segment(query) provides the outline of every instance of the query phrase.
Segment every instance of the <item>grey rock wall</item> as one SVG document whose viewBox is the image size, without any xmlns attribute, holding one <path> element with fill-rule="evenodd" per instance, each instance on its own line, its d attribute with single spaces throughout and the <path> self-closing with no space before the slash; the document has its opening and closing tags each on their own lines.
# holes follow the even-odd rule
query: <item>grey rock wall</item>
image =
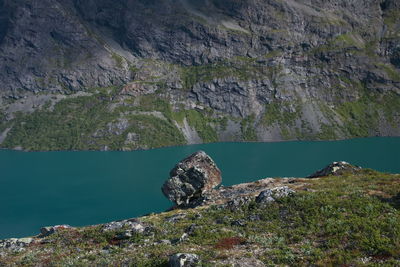
<svg viewBox="0 0 400 267">
<path fill-rule="evenodd" d="M 362 101 L 368 94 L 381 101 L 380 106 L 388 105 L 382 99 L 386 96 L 398 99 L 400 94 L 400 4 L 395 0 L 368 0 L 364 1 L 332 0 L 178 0 L 152 1 L 130 0 L 14 0 L 1 0 L 0 5 L 0 82 L 1 112 L 9 113 L 16 108 L 11 106 L 14 101 L 40 94 L 50 95 L 61 94 L 67 95 L 96 88 L 114 86 L 121 87 L 117 97 L 125 98 L 151 94 L 166 98 L 174 108 L 200 106 L 205 109 L 209 108 L 222 116 L 242 120 L 253 116 L 250 126 L 255 129 L 254 140 L 300 139 L 306 135 L 311 139 L 326 125 L 336 128 L 336 138 L 355 136 L 350 130 L 339 129 L 348 119 L 338 113 L 337 106 Z M 378 111 L 379 125 L 366 130 L 368 135 L 398 135 L 400 121 L 398 112 L 387 118 L 387 113 Z M 218 130 L 219 139 L 242 140 L 240 129 L 235 125 L 230 133 Z M 264 117 L 274 111 L 273 105 L 277 105 L 280 113 L 286 114 L 281 121 L 265 123 Z M 349 115 L 352 124 L 365 124 L 359 117 Z M 232 119 L 227 125 L 239 123 Z M 377 106 L 370 107 L 369 114 Z"/>
</svg>

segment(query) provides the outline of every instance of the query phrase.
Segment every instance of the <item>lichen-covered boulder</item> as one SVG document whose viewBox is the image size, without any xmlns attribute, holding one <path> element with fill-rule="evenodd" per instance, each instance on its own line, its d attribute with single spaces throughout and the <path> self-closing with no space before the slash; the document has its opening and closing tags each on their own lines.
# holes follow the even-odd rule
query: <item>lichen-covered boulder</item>
<svg viewBox="0 0 400 267">
<path fill-rule="evenodd" d="M 178 163 L 170 172 L 170 178 L 163 184 L 162 191 L 167 198 L 177 204 L 178 206 L 187 205 L 192 201 L 199 199 L 207 192 L 211 191 L 215 187 L 220 184 L 222 180 L 221 176 L 221 172 L 212 159 L 204 151 L 198 151 Z"/>
<path fill-rule="evenodd" d="M 346 173 L 356 173 L 363 169 L 362 168 L 358 166 L 351 165 L 350 163 L 343 161 L 339 161 L 341 162 L 334 162 L 330 164 L 324 168 L 316 172 L 309 176 L 307 177 L 310 178 L 315 178 L 328 176 L 335 175 L 333 176 L 338 176 L 342 175 Z"/>
<path fill-rule="evenodd" d="M 199 257 L 197 255 L 193 254 L 178 253 L 170 256 L 169 261 L 169 266 L 172 267 L 194 267 L 199 265 L 200 261 Z"/>
</svg>

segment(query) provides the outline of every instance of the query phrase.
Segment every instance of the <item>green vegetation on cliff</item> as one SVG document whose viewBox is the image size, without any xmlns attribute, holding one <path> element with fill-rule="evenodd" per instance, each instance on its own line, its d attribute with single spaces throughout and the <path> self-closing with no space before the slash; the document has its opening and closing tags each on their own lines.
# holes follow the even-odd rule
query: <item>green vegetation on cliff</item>
<svg viewBox="0 0 400 267">
<path fill-rule="evenodd" d="M 247 81 L 255 78 L 259 76 L 266 75 L 270 71 L 269 68 L 255 62 L 256 60 L 245 57 L 236 57 L 238 58 L 223 61 L 211 64 L 200 65 L 196 66 L 184 67 L 182 69 L 182 79 L 184 83 L 184 87 L 189 90 L 191 88 L 196 84 L 200 82 L 209 82 L 214 79 L 223 78 L 234 78 L 243 81 Z"/>
<path fill-rule="evenodd" d="M 171 120 L 171 113 L 169 104 L 161 99 L 157 98 L 144 98 L 138 107 L 122 107 L 112 110 L 110 106 L 116 87 L 111 90 L 105 89 L 96 89 L 93 96 L 81 96 L 63 100 L 55 104 L 53 109 L 46 105 L 31 114 L 16 113 L 16 117 L 12 122 L 13 127 L 1 147 L 10 148 L 21 147 L 27 150 L 93 150 L 105 148 L 115 150 L 126 149 L 150 148 L 183 144 L 185 140 L 182 134 L 175 126 Z M 165 114 L 165 118 L 155 116 L 151 113 L 140 113 L 147 110 L 159 111 Z"/>
<path fill-rule="evenodd" d="M 7 127 L 9 123 L 7 123 L 6 119 L 6 115 L 2 112 L 0 110 L 0 133 L 4 131 Z"/>
<path fill-rule="evenodd" d="M 400 106 L 400 96 L 394 93 L 388 93 L 383 95 L 370 92 L 363 89 L 359 98 L 353 101 L 345 101 L 338 105 L 332 108 L 321 104 L 321 111 L 331 120 L 331 125 L 324 124 L 321 137 L 324 137 L 327 133 L 330 137 L 334 133 L 341 132 L 348 137 L 367 137 L 379 131 L 379 127 L 383 127 L 386 123 L 393 126 L 397 122 L 398 122 Z M 342 123 L 341 125 L 335 122 L 338 118 Z M 334 118 L 334 114 L 338 114 L 338 117 Z"/>
<path fill-rule="evenodd" d="M 85 96 L 81 97 L 64 100 L 56 104 L 53 111 L 45 109 L 38 110 L 31 114 L 27 114 L 17 113 L 12 128 L 2 146 L 10 148 L 20 146 L 28 150 L 42 150 L 65 149 L 74 150 L 79 149 L 83 149 L 87 147 L 87 137 L 94 131 L 92 130 L 104 125 L 109 121 L 115 118 L 102 103 L 104 102 L 98 97 L 90 97 Z"/>
<path fill-rule="evenodd" d="M 283 102 L 272 102 L 274 103 L 267 104 L 265 109 L 265 113 L 263 119 L 263 123 L 267 124 L 265 125 L 269 125 L 278 124 L 288 126 L 293 126 L 293 125 L 300 116 L 300 104 L 297 104 L 296 107 L 295 111 L 290 111 L 289 108 L 289 104 L 291 103 Z"/>
<path fill-rule="evenodd" d="M 253 114 L 249 116 L 241 121 L 241 126 L 242 136 L 245 141 L 257 141 L 257 135 L 255 129 L 255 115 Z"/>
</svg>

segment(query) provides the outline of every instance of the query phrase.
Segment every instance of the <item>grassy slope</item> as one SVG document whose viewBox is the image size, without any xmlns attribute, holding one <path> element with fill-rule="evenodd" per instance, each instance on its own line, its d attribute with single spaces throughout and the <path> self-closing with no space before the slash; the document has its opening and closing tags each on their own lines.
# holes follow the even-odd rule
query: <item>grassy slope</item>
<svg viewBox="0 0 400 267">
<path fill-rule="evenodd" d="M 98 226 L 63 231 L 43 239 L 43 242 L 32 245 L 24 252 L 10 254 L 0 259 L 0 264 L 34 265 L 89 266 L 95 264 L 114 265 L 129 264 L 133 266 L 166 266 L 168 255 L 178 252 L 187 252 L 196 253 L 201 256 L 204 266 L 225 266 L 221 264 L 228 259 L 256 258 L 268 265 L 305 265 L 314 264 L 318 266 L 356 265 L 367 266 L 395 266 L 400 264 L 400 175 L 385 174 L 365 169 L 361 174 L 307 180 L 302 190 L 298 191 L 294 196 L 282 199 L 266 207 L 251 203 L 234 212 L 213 207 L 184 210 L 178 210 L 146 216 L 141 220 L 150 223 L 154 229 L 152 235 L 135 236 L 128 240 L 115 240 L 117 232 L 101 233 Z M 172 240 L 180 237 L 191 224 L 197 224 L 193 234 L 186 240 L 175 245 L 167 244 L 155 244 L 161 240 Z M 185 213 L 186 217 L 173 224 L 164 219 L 178 213 Z M 246 222 L 246 226 L 232 226 L 231 222 L 240 218 Z M 260 220 L 251 221 L 247 218 L 252 215 L 260 216 Z"/>
</svg>

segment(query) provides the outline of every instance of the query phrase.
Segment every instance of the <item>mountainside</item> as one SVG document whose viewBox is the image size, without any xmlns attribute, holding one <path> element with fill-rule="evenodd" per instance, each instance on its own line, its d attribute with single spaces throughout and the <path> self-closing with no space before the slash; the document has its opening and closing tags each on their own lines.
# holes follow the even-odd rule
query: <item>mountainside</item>
<svg viewBox="0 0 400 267">
<path fill-rule="evenodd" d="M 41 235 L 27 238 L 0 240 L 0 266 L 169 266 L 173 267 L 216 266 L 254 267 L 273 266 L 400 266 L 400 194 L 400 175 L 380 173 L 372 170 L 356 167 L 344 162 L 336 162 L 312 176 L 325 175 L 318 178 L 269 178 L 251 183 L 219 188 L 208 193 L 206 201 L 196 208 L 178 208 L 158 214 L 151 214 L 143 217 L 78 228 L 65 225 L 41 228 Z M 189 188 L 182 185 L 181 190 L 185 191 Z M 196 177 L 195 172 L 191 172 L 192 178 Z"/>
<path fill-rule="evenodd" d="M 400 3 L 395 0 L 329 0 L 165 0 L 161 1 L 129 0 L 0 0 L 0 147 L 33 150 L 79 149 L 121 149 L 126 150 L 192 143 L 223 141 L 268 141 L 302 139 L 332 139 L 371 136 L 400 136 Z"/>
</svg>

